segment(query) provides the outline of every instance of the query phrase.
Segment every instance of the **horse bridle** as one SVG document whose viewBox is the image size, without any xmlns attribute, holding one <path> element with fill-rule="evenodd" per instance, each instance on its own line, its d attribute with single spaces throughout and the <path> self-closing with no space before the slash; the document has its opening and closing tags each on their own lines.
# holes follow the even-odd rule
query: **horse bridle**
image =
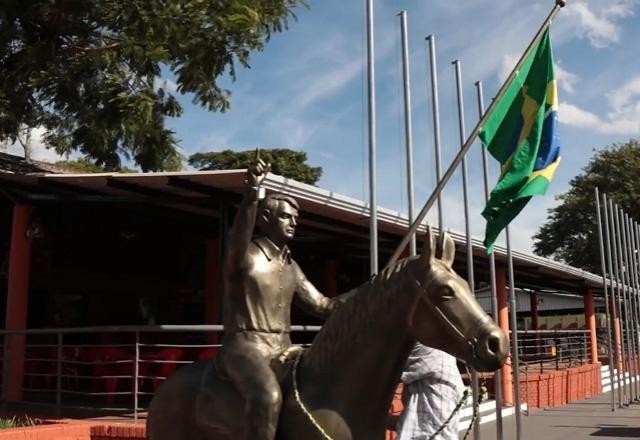
<svg viewBox="0 0 640 440">
<path fill-rule="evenodd" d="M 426 285 L 422 289 L 425 295 L 421 295 L 417 298 L 411 314 L 414 315 L 418 302 L 424 298 L 429 304 L 437 313 L 437 314 L 448 327 L 459 342 L 461 342 L 469 348 L 469 358 L 464 360 L 468 363 L 472 364 L 473 360 L 477 358 L 478 341 L 476 336 L 478 329 L 491 319 L 488 315 L 481 316 L 469 327 L 466 332 L 461 331 L 446 315 L 442 310 L 439 305 L 432 300 L 429 294 L 430 288 L 435 281 L 435 277 L 432 277 Z M 416 282 L 421 287 L 422 287 L 421 283 L 416 278 Z"/>
</svg>

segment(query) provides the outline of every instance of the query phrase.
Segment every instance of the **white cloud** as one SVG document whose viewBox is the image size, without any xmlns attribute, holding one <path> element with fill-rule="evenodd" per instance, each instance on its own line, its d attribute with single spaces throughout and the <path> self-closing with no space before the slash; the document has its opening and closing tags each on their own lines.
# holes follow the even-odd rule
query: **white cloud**
<svg viewBox="0 0 640 440">
<path fill-rule="evenodd" d="M 177 84 L 172 80 L 168 78 L 155 77 L 153 86 L 155 90 L 162 88 L 166 91 L 173 93 L 177 92 L 177 88 L 178 88 Z"/>
<path fill-rule="evenodd" d="M 45 133 L 45 129 L 42 127 L 37 127 L 32 129 L 30 142 L 31 146 L 31 159 L 38 161 L 49 162 L 51 163 L 62 160 L 66 160 L 66 157 L 57 154 L 54 149 L 50 149 L 46 148 L 43 141 L 43 137 Z M 8 154 L 24 157 L 25 153 L 23 148 L 18 141 L 11 143 L 7 143 L 1 146 L 0 148 L 4 149 Z"/>
<path fill-rule="evenodd" d="M 607 94 L 608 103 L 611 109 L 603 118 L 591 112 L 582 109 L 572 104 L 566 103 L 561 103 L 559 107 L 559 114 L 560 122 L 567 125 L 582 128 L 587 128 L 601 133 L 614 134 L 640 134 L 640 75 L 633 78 L 621 87 L 613 90 Z"/>
<path fill-rule="evenodd" d="M 554 67 L 555 75 L 559 88 L 564 91 L 568 93 L 574 93 L 574 88 L 575 84 L 579 81 L 579 77 L 575 74 L 568 71 L 562 68 L 557 62 Z"/>
<path fill-rule="evenodd" d="M 621 36 L 621 31 L 618 21 L 627 17 L 633 14 L 633 8 L 635 4 L 635 0 L 627 0 L 605 1 L 607 2 L 582 0 L 569 3 L 566 9 L 566 14 L 571 20 L 575 30 L 581 38 L 587 38 L 594 47 L 599 48 L 606 47 L 613 43 L 619 43 Z"/>
<path fill-rule="evenodd" d="M 519 54 L 505 54 L 503 57 L 501 67 L 498 76 L 500 83 L 504 83 L 507 79 L 509 75 L 512 71 L 516 64 L 519 59 Z"/>
</svg>

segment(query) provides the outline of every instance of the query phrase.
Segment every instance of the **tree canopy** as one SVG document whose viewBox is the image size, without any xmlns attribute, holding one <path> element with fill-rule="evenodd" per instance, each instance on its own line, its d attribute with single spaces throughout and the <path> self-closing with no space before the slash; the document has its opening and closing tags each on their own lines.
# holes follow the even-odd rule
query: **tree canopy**
<svg viewBox="0 0 640 440">
<path fill-rule="evenodd" d="M 596 187 L 623 210 L 636 220 L 640 219 L 640 140 L 632 139 L 625 143 L 613 144 L 605 149 L 596 152 L 581 174 L 571 179 L 569 191 L 559 196 L 560 204 L 549 210 L 548 220 L 534 236 L 534 252 L 539 255 L 561 260 L 571 265 L 596 273 L 601 272 L 597 225 L 597 218 L 594 191 Z"/>
<path fill-rule="evenodd" d="M 292 150 L 285 148 L 277 148 L 275 149 L 260 149 L 260 157 L 267 162 L 271 164 L 271 172 L 286 177 L 305 183 L 313 185 L 319 180 L 322 174 L 322 167 L 313 167 L 307 164 L 307 156 L 305 152 Z M 190 165 L 201 170 L 211 170 L 242 169 L 247 167 L 255 157 L 255 150 L 237 151 L 233 151 L 229 149 L 217 152 L 210 152 L 196 153 L 190 156 L 188 160 Z"/>
<path fill-rule="evenodd" d="M 8 0 L 0 8 L 0 141 L 16 141 L 24 131 L 37 127 L 45 127 L 44 143 L 61 154 L 78 151 L 109 169 L 118 169 L 123 158 L 131 159 L 145 171 L 175 168 L 181 161 L 174 133 L 165 127 L 165 118 L 179 116 L 183 110 L 174 95 L 174 88 L 165 86 L 157 79 L 162 75 L 175 77 L 175 92 L 183 94 L 192 94 L 194 103 L 213 111 L 225 111 L 229 106 L 230 91 L 223 88 L 218 81 L 226 75 L 235 80 L 236 65 L 248 67 L 250 52 L 262 49 L 271 34 L 285 29 L 293 8 L 305 0 L 94 0 L 90 1 Z"/>
</svg>

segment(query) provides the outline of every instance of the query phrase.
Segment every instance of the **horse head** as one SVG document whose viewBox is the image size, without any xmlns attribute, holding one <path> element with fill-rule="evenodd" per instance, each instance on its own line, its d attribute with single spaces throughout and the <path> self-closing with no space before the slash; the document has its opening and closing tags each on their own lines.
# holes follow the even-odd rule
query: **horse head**
<svg viewBox="0 0 640 440">
<path fill-rule="evenodd" d="M 436 239 L 429 227 L 422 255 L 411 262 L 412 272 L 418 289 L 409 318 L 410 331 L 415 338 L 424 345 L 443 350 L 467 362 L 467 364 L 480 371 L 492 371 L 498 369 L 504 362 L 508 353 L 508 338 L 504 332 L 479 305 L 470 290 L 468 283 L 454 272 L 452 267 L 455 255 L 455 243 L 449 234 L 445 233 L 441 235 L 442 254 L 440 258 L 436 257 Z"/>
</svg>

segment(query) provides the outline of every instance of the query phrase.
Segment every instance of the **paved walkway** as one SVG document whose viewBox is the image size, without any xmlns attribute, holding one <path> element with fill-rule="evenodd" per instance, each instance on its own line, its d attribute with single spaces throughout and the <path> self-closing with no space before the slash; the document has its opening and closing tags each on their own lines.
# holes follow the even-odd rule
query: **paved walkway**
<svg viewBox="0 0 640 440">
<path fill-rule="evenodd" d="M 635 404 L 628 407 L 611 411 L 611 401 L 610 392 L 601 395 L 560 407 L 544 409 L 532 409 L 529 415 L 522 415 L 522 440 L 571 440 L 588 439 L 592 440 L 633 439 L 640 439 L 640 404 Z M 514 415 L 503 419 L 503 440 L 516 440 L 516 425 Z M 490 422 L 481 425 L 481 440 L 492 440 L 497 438 L 495 422 Z M 473 438 L 472 433 L 469 438 Z"/>
</svg>

